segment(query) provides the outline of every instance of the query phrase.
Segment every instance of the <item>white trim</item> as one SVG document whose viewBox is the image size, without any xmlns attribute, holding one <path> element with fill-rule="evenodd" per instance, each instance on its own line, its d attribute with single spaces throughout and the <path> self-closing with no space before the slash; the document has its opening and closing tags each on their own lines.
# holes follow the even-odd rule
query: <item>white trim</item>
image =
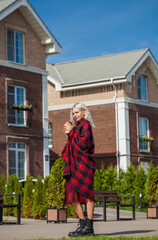
<svg viewBox="0 0 158 240">
<path fill-rule="evenodd" d="M 57 75 L 61 81 L 62 84 L 64 84 L 64 82 L 57 69 L 54 64 L 54 69 Z"/>
<path fill-rule="evenodd" d="M 58 92 L 59 90 L 59 92 L 71 90 L 82 89 L 96 87 L 100 86 L 111 85 L 111 78 L 105 79 L 96 80 L 95 82 L 87 83 L 89 82 L 85 83 L 77 84 L 71 85 L 73 84 L 66 85 L 62 85 L 59 83 L 53 78 L 49 75 L 48 77 L 48 81 L 52 82 L 55 86 L 55 90 Z M 124 82 L 128 82 L 127 81 L 126 79 L 122 77 L 121 79 L 121 77 L 119 78 L 114 80 L 115 85 L 116 84 Z M 64 81 L 59 77 L 62 82 Z"/>
<path fill-rule="evenodd" d="M 27 172 L 27 151 L 28 145 L 25 143 L 21 142 L 19 142 L 25 145 L 25 149 L 21 149 L 17 147 L 18 142 L 19 143 L 17 139 L 16 140 L 16 141 L 9 141 L 8 144 L 8 154 L 10 150 L 11 151 L 15 151 L 15 156 L 16 154 L 15 160 L 16 164 L 16 168 L 15 168 L 17 176 L 18 176 L 18 169 L 19 171 L 18 162 L 18 154 L 19 152 L 23 152 L 24 154 L 24 179 L 21 179 L 21 181 L 22 181 L 26 180 Z M 16 146 L 15 148 L 9 147 L 9 143 L 13 143 L 13 142 L 17 145 Z M 8 159 L 8 165 L 9 163 L 9 157 Z"/>
<path fill-rule="evenodd" d="M 154 63 L 157 69 L 158 69 L 158 64 L 155 60 L 149 49 L 145 52 L 145 53 L 140 59 L 136 65 L 134 65 L 134 66 L 129 72 L 126 76 L 127 81 L 130 82 L 132 81 L 132 75 L 134 75 L 137 70 L 149 56 Z"/>
<path fill-rule="evenodd" d="M 127 171 L 127 169 L 130 164 L 130 139 L 129 122 L 129 114 L 128 103 L 127 103 L 124 98 L 124 101 L 120 102 L 117 103 L 118 115 L 118 142 L 119 160 L 119 168 L 123 169 L 123 170 Z"/>
<path fill-rule="evenodd" d="M 58 53 L 62 52 L 61 51 L 61 48 L 59 44 L 52 34 L 51 33 L 47 28 L 43 22 L 39 17 L 35 11 L 27 0 L 21 0 L 14 2 L 5 9 L 0 14 L 0 21 L 6 17 L 17 9 L 21 7 L 22 6 L 26 7 L 29 10 L 33 17 L 37 22 L 40 26 L 46 35 L 47 37 L 46 41 L 41 40 L 41 44 L 47 44 L 46 51 L 47 54 Z"/>
<path fill-rule="evenodd" d="M 48 108 L 48 97 L 47 80 L 47 76 L 43 76 L 42 79 L 42 85 L 43 85 L 42 89 L 42 93 L 43 101 L 42 100 L 43 106 L 43 172 L 44 178 L 50 174 L 50 163 L 49 158 L 47 162 L 45 159 L 45 156 L 49 156 L 49 152 L 48 139 Z"/>
<path fill-rule="evenodd" d="M 25 65 L 12 62 L 1 60 L 0 61 L 0 66 L 8 67 L 11 68 L 20 70 L 24 71 L 33 72 L 31 73 L 36 73 L 48 76 L 48 71 L 44 70 L 45 69 L 40 69 L 32 67 Z"/>
<path fill-rule="evenodd" d="M 158 108 L 158 103 L 155 103 L 143 101 L 135 99 L 127 98 L 123 98 L 125 97 L 121 98 L 118 98 L 119 103 L 120 102 L 122 101 L 126 101 L 126 102 L 140 105 L 148 107 Z"/>
<path fill-rule="evenodd" d="M 50 82 L 55 86 L 55 90 L 58 91 L 60 91 L 61 87 L 61 85 L 59 83 L 49 76 L 47 78 L 49 82 Z"/>
<path fill-rule="evenodd" d="M 4 19 L 6 17 L 13 12 L 22 5 L 26 6 L 26 0 L 20 0 L 15 2 L 14 2 L 5 9 L 0 14 L 0 21 Z"/>
<path fill-rule="evenodd" d="M 126 81 L 125 76 L 120 76 L 118 77 L 109 78 L 101 79 L 97 79 L 90 82 L 89 81 L 87 82 L 81 83 L 77 83 L 71 84 L 73 83 L 69 84 L 65 84 L 61 87 L 65 88 L 73 86 L 71 87 L 75 86 L 80 85 L 88 85 L 92 83 L 93 84 L 100 82 L 109 81 L 111 83 L 112 83 L 111 80 L 112 79 L 114 84 L 115 81 L 119 82 L 117 81 L 122 81 L 120 82 L 125 81 Z"/>
<path fill-rule="evenodd" d="M 107 100 L 103 100 L 93 101 L 83 102 L 85 103 L 87 107 L 92 106 L 102 105 L 107 104 L 114 103 L 114 100 L 113 99 L 109 99 Z M 58 110 L 71 109 L 73 105 L 74 104 L 68 104 L 64 105 L 52 106 L 48 107 L 48 111 L 54 111 Z"/>
<path fill-rule="evenodd" d="M 43 22 L 38 16 L 34 10 L 28 2 L 25 3 L 27 3 L 26 5 L 29 10 L 33 16 L 42 28 L 44 32 L 45 32 L 48 37 L 48 38 L 45 42 L 46 45 L 48 43 L 49 46 L 51 41 L 54 45 L 52 46 L 54 47 L 49 50 L 51 51 L 47 53 L 49 54 L 53 53 L 51 52 L 56 53 L 54 52 L 59 53 L 61 52 L 61 48 L 54 37 L 53 36 L 47 28 Z M 41 42 L 42 44 L 42 41 Z"/>
<path fill-rule="evenodd" d="M 154 103 L 149 103 L 143 102 L 136 100 L 128 98 L 124 98 L 124 97 L 122 98 L 117 98 L 117 103 L 125 102 L 130 103 L 136 104 L 149 107 L 158 108 L 158 104 Z M 112 99 L 98 100 L 94 101 L 90 101 L 84 102 L 86 105 L 87 106 L 94 106 L 108 104 L 113 103 L 115 102 L 113 98 Z M 72 104 L 66 104 L 64 105 L 49 106 L 48 108 L 48 111 L 53 111 L 60 110 L 69 109 L 74 105 Z"/>
</svg>

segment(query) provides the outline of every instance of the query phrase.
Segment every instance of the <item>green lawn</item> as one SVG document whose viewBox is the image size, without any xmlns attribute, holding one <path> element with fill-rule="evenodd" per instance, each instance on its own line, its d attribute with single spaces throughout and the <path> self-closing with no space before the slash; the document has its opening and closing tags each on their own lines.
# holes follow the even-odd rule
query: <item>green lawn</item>
<svg viewBox="0 0 158 240">
<path fill-rule="evenodd" d="M 84 237 L 68 238 L 64 238 L 66 237 L 55 239 L 51 238 L 47 239 L 39 238 L 41 239 L 32 239 L 35 240 L 97 240 L 95 239 L 100 240 L 111 240 L 109 239 L 114 240 L 158 240 L 158 236 L 148 237 L 127 237 L 123 236 L 117 237 L 99 236 L 86 236 L 88 237 Z M 27 240 L 29 240 L 28 238 Z"/>
</svg>

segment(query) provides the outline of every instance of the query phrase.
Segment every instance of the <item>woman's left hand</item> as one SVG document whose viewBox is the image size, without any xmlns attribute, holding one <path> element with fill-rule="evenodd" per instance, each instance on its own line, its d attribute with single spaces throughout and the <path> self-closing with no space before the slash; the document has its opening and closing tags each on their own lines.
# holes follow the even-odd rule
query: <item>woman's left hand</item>
<svg viewBox="0 0 158 240">
<path fill-rule="evenodd" d="M 69 133 L 71 131 L 73 127 L 73 125 L 68 122 L 67 121 L 64 125 L 64 131 L 65 133 Z"/>
</svg>

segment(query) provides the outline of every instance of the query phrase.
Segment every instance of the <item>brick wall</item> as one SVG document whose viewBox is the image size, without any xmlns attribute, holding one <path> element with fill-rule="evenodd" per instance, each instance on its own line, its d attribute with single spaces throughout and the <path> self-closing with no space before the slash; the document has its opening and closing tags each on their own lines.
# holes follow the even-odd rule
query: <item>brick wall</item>
<svg viewBox="0 0 158 240">
<path fill-rule="evenodd" d="M 114 104 L 106 104 L 108 105 L 104 105 L 89 107 L 89 109 L 91 112 L 94 123 L 96 127 L 93 129 L 95 144 L 95 155 L 96 167 L 101 167 L 101 165 L 108 166 L 111 162 L 115 167 L 116 165 L 116 160 L 115 155 L 116 151 L 116 147 L 115 122 L 115 111 Z M 64 109 L 66 110 L 50 111 L 49 112 L 49 120 L 52 124 L 53 132 L 53 147 L 50 151 L 50 155 L 51 163 L 60 156 L 61 156 L 61 152 L 66 142 L 67 138 L 63 131 L 63 126 L 65 122 L 69 120 L 69 114 L 70 110 L 68 109 Z"/>
<path fill-rule="evenodd" d="M 148 101 L 154 103 L 158 103 L 158 84 L 156 84 L 156 80 L 153 75 L 151 71 L 147 65 L 145 64 L 147 63 L 143 63 L 139 69 L 136 72 L 134 76 L 132 76 L 132 82 L 125 83 L 123 86 L 124 97 L 130 97 L 128 98 L 138 99 L 137 92 L 137 80 L 139 75 L 147 76 L 147 83 L 148 97 Z"/>
<path fill-rule="evenodd" d="M 158 108 L 154 108 L 138 105 L 130 104 L 129 107 L 129 111 L 130 131 L 130 141 L 131 155 L 131 160 L 134 165 L 137 165 L 140 161 L 148 161 L 148 162 L 152 160 L 155 165 L 157 165 L 158 163 L 158 120 L 157 122 L 158 114 Z M 154 150 L 151 152 L 150 153 L 140 152 L 138 148 L 137 131 L 138 133 L 138 117 L 142 117 L 150 119 L 149 120 L 149 136 L 153 137 L 154 139 Z"/>
<path fill-rule="evenodd" d="M 112 85 L 109 85 L 92 88 L 87 88 L 76 90 L 72 90 L 61 92 L 57 92 L 55 89 L 54 85 L 48 81 L 48 105 L 51 106 L 55 106 L 68 104 L 72 104 L 76 102 L 81 102 L 92 101 L 112 99 L 115 95 L 115 93 L 114 89 Z M 122 91 L 123 86 L 122 84 L 118 84 L 116 85 L 118 92 L 117 96 L 119 97 L 123 97 L 123 89 Z"/>
<path fill-rule="evenodd" d="M 7 177 L 8 168 L 7 145 L 9 139 L 15 140 L 16 142 L 20 141 L 28 144 L 27 157 L 27 173 L 29 173 L 35 177 L 39 174 L 43 177 L 43 130 L 42 107 L 42 76 L 39 74 L 18 70 L 0 66 L 0 84 L 1 88 L 0 101 L 0 174 L 4 172 Z M 7 117 L 7 90 L 8 84 L 18 86 L 22 86 L 26 88 L 26 99 L 29 104 L 32 104 L 33 108 L 32 112 L 26 114 L 29 114 L 29 119 L 30 119 L 28 127 L 22 127 L 8 126 Z"/>
<path fill-rule="evenodd" d="M 22 32 L 24 33 L 25 51 L 25 64 L 32 67 L 43 69 L 45 69 L 45 62 L 46 58 L 45 53 L 45 46 L 41 45 L 41 41 L 37 34 L 34 31 L 29 24 L 25 19 L 19 10 L 16 10 L 8 16 L 1 21 L 0 22 L 0 50 L 0 59 L 3 60 L 7 60 L 7 28 L 13 29 L 13 30 Z"/>
</svg>

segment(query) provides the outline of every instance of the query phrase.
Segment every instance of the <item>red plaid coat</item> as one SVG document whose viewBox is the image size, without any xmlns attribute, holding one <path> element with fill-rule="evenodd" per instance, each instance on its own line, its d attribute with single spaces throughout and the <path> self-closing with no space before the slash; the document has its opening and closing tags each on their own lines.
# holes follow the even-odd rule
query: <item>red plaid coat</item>
<svg viewBox="0 0 158 240">
<path fill-rule="evenodd" d="M 88 120 L 83 119 L 80 123 L 71 130 L 68 137 L 67 142 L 62 152 L 62 156 L 65 161 L 65 165 L 63 173 L 63 177 L 67 179 L 69 179 L 69 183 L 72 188 L 79 193 L 89 199 L 94 200 L 94 174 L 95 170 L 94 153 L 94 142 L 92 129 L 90 124 Z"/>
</svg>

